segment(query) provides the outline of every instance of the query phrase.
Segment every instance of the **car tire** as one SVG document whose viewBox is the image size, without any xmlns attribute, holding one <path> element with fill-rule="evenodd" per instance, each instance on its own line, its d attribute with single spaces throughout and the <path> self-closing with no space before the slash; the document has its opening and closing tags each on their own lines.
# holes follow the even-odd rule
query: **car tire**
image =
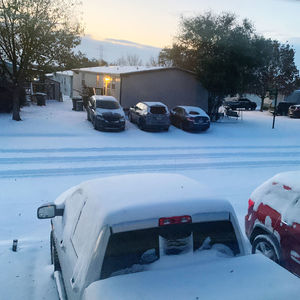
<svg viewBox="0 0 300 300">
<path fill-rule="evenodd" d="M 252 253 L 261 253 L 275 262 L 279 264 L 281 263 L 280 247 L 279 246 L 277 240 L 275 240 L 275 238 L 268 234 L 259 235 L 254 238 L 252 245 Z"/>
<path fill-rule="evenodd" d="M 58 256 L 56 248 L 54 241 L 53 234 L 52 230 L 51 232 L 50 237 L 50 242 L 51 258 L 51 264 L 55 265 L 54 266 L 54 271 L 61 271 L 61 267 L 60 265 Z"/>
<path fill-rule="evenodd" d="M 138 126 L 141 130 L 144 130 L 145 128 L 145 121 L 144 121 L 141 119 L 139 119 Z"/>
<path fill-rule="evenodd" d="M 96 118 L 94 118 L 93 122 L 93 126 L 95 130 L 98 130 L 97 125 Z"/>
</svg>

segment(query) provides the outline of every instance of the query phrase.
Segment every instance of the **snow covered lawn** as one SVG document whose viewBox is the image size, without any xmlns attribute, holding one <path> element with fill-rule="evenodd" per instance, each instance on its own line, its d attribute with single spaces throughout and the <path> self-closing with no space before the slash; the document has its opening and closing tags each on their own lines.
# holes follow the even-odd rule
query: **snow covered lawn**
<svg viewBox="0 0 300 300">
<path fill-rule="evenodd" d="M 21 115 L 23 122 L 13 122 L 10 115 L 0 114 L 0 200 L 1 206 L 0 229 L 0 264 L 2 268 L 0 275 L 0 283 L 1 299 L 45 299 L 49 300 L 57 299 L 54 282 L 51 278 L 49 247 L 50 223 L 36 219 L 36 209 L 40 204 L 53 201 L 58 195 L 70 187 L 88 179 L 116 174 L 151 172 L 171 172 L 183 174 L 195 179 L 211 187 L 217 196 L 227 198 L 233 204 L 243 230 L 249 195 L 258 185 L 275 174 L 280 172 L 300 169 L 300 119 L 291 119 L 287 117 L 277 117 L 275 127 L 272 131 L 272 117 L 268 112 L 262 113 L 257 111 L 243 112 L 243 120 L 225 120 L 212 124 L 207 132 L 196 134 L 185 132 L 171 126 L 169 132 L 142 132 L 134 125 L 127 122 L 125 131 L 117 133 L 98 132 L 93 129 L 91 123 L 87 121 L 85 112 L 73 112 L 71 102 L 60 103 L 48 100 L 46 108 L 34 106 L 23 108 Z M 11 252 L 12 239 L 19 239 L 18 252 Z"/>
</svg>

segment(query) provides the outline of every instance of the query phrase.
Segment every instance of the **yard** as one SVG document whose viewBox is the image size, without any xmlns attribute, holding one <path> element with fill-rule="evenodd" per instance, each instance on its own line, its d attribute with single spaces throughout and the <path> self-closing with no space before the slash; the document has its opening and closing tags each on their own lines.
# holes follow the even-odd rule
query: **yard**
<svg viewBox="0 0 300 300">
<path fill-rule="evenodd" d="M 171 126 L 169 132 L 143 132 L 127 121 L 125 132 L 116 133 L 98 132 L 93 129 L 91 123 L 87 121 L 85 112 L 75 112 L 71 110 L 71 102 L 67 101 L 63 103 L 48 101 L 46 107 L 33 106 L 24 108 L 21 115 L 23 122 L 12 121 L 10 115 L 0 114 L 0 199 L 2 215 L 0 219 L 0 263 L 2 270 L 0 277 L 1 299 L 44 299 L 51 300 L 57 298 L 54 282 L 51 277 L 49 246 L 50 225 L 48 221 L 41 221 L 36 218 L 36 209 L 40 204 L 53 201 L 57 196 L 68 188 L 88 179 L 116 174 L 154 172 L 180 173 L 195 179 L 211 187 L 217 197 L 227 198 L 235 208 L 242 230 L 250 193 L 261 183 L 278 172 L 294 170 L 299 170 L 300 158 L 300 119 L 291 119 L 287 117 L 277 117 L 275 127 L 272 131 L 272 116 L 267 112 L 251 111 L 243 112 L 243 120 L 226 119 L 212 124 L 208 131 L 198 134 L 188 133 Z M 18 252 L 11 252 L 12 239 L 18 239 Z"/>
</svg>

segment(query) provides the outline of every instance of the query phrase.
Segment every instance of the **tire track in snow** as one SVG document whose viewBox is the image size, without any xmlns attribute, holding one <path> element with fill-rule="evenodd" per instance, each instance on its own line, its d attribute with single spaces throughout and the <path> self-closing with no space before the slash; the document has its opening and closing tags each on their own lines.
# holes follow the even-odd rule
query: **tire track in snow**
<svg viewBox="0 0 300 300">
<path fill-rule="evenodd" d="M 114 152 L 121 151 L 119 152 L 138 151 L 148 151 L 179 150 L 198 150 L 213 149 L 218 150 L 227 149 L 225 150 L 232 149 L 261 149 L 259 150 L 268 149 L 272 149 L 276 150 L 281 149 L 300 149 L 300 146 L 294 145 L 273 145 L 275 146 L 269 145 L 264 146 L 246 145 L 241 146 L 193 146 L 187 147 L 183 146 L 157 147 L 102 147 L 80 148 L 50 148 L 28 149 L 0 149 L 0 153 L 55 153 L 60 152 L 58 153 L 81 152 Z"/>
<path fill-rule="evenodd" d="M 154 165 L 152 164 L 117 166 L 92 167 L 80 168 L 66 168 L 44 169 L 13 170 L 0 171 L 0 178 L 11 178 L 34 177 L 39 177 L 80 175 L 101 174 L 136 173 L 170 171 L 202 169 L 212 169 L 248 168 L 278 167 L 278 160 L 269 160 L 267 161 L 241 161 L 233 162 L 234 161 L 219 162 L 186 163 L 166 164 Z M 300 164 L 300 160 L 290 160 L 280 161 L 280 164 L 286 166 L 293 166 L 296 164 Z"/>
<path fill-rule="evenodd" d="M 235 152 L 201 153 L 161 153 L 145 154 L 141 153 L 137 154 L 127 154 L 105 155 L 101 156 L 101 154 L 98 156 L 78 156 L 38 157 L 24 157 L 20 158 L 18 157 L 0 158 L 0 165 L 31 164 L 44 164 L 65 163 L 88 162 L 96 162 L 119 161 L 125 161 L 148 160 L 155 161 L 168 159 L 167 160 L 199 159 L 220 158 L 246 158 L 250 159 L 257 158 L 277 158 L 300 157 L 300 151 L 298 152 Z"/>
</svg>

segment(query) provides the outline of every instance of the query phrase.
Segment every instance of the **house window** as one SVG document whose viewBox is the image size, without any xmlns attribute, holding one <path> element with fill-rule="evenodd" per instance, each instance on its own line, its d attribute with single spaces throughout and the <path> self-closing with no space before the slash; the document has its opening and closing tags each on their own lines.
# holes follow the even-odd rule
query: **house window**
<svg viewBox="0 0 300 300">
<path fill-rule="evenodd" d="M 112 83 L 112 87 L 110 88 L 115 89 L 115 83 Z"/>
</svg>

